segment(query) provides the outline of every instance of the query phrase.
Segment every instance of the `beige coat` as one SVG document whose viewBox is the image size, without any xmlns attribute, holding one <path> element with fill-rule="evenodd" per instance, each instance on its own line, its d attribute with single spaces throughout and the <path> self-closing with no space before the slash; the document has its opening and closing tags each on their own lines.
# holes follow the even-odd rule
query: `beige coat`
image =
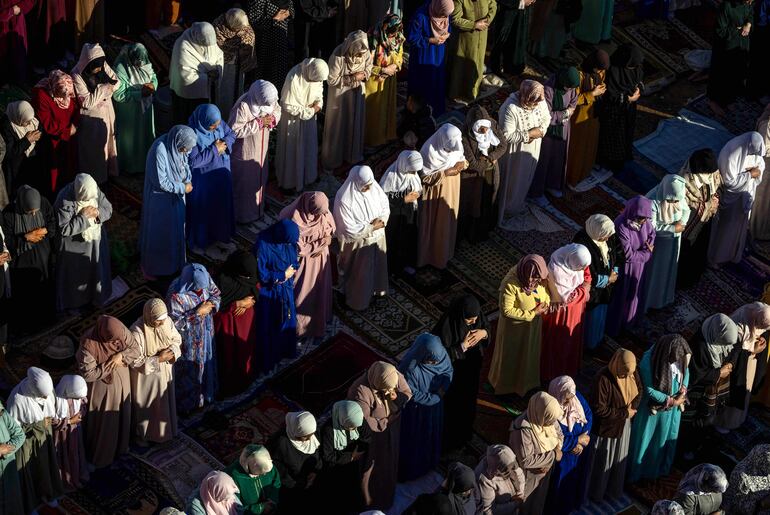
<svg viewBox="0 0 770 515">
<path fill-rule="evenodd" d="M 537 487 L 548 472 L 538 472 L 537 469 L 553 467 L 556 454 L 555 450 L 542 453 L 529 428 L 531 427 L 525 413 L 519 416 L 512 425 L 509 437 L 509 445 L 516 455 L 519 466 L 524 470 L 525 479 L 524 496 L 529 496 Z M 559 449 L 563 443 L 563 434 L 558 422 L 554 422 L 554 426 L 559 439 Z"/>
</svg>

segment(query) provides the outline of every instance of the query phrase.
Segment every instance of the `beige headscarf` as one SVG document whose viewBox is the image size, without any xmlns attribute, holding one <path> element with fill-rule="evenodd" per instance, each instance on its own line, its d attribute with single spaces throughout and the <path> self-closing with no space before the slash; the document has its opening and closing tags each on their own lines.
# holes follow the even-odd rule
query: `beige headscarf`
<svg viewBox="0 0 770 515">
<path fill-rule="evenodd" d="M 615 226 L 613 220 L 607 216 L 602 214 L 594 214 L 587 219 L 585 223 L 586 234 L 591 238 L 594 243 L 599 249 L 605 265 L 609 265 L 609 248 L 606 239 L 615 234 Z"/>
<path fill-rule="evenodd" d="M 39 122 L 35 115 L 34 109 L 30 103 L 22 100 L 9 103 L 6 108 L 6 113 L 11 123 L 11 126 L 16 137 L 20 139 L 24 138 L 28 132 L 37 130 L 39 126 Z M 36 146 L 36 142 L 32 142 L 25 152 L 26 156 L 30 155 Z"/>
<path fill-rule="evenodd" d="M 559 446 L 559 439 L 554 424 L 561 418 L 563 411 L 557 399 L 545 392 L 540 391 L 536 393 L 530 398 L 526 412 L 526 418 L 530 424 L 534 438 L 538 445 L 541 453 L 552 451 Z"/>
<path fill-rule="evenodd" d="M 168 317 L 168 312 L 165 302 L 159 298 L 155 298 L 146 302 L 143 309 L 143 330 L 145 338 L 145 355 L 149 357 L 154 356 L 160 351 L 170 347 L 173 327 L 173 323 Z M 159 320 L 163 320 L 163 324 L 158 327 L 154 327 L 150 324 Z"/>
<path fill-rule="evenodd" d="M 356 30 L 348 35 L 342 44 L 342 55 L 344 58 L 348 74 L 354 74 L 360 72 L 368 72 L 371 65 L 371 58 L 368 46 L 368 36 L 363 30 Z"/>
<path fill-rule="evenodd" d="M 618 348 L 608 364 L 608 369 L 615 379 L 623 397 L 626 407 L 630 406 L 632 402 L 637 396 L 639 392 L 634 375 L 637 365 L 637 361 L 635 355 L 628 349 Z M 625 376 L 622 380 L 619 376 Z"/>
<path fill-rule="evenodd" d="M 371 388 L 379 391 L 386 390 L 393 390 L 398 386 L 399 376 L 398 372 L 395 366 L 387 362 L 379 361 L 372 364 L 367 371 L 367 379 L 368 383 Z M 376 401 L 384 404 L 386 410 L 386 414 L 390 415 L 391 409 L 391 401 L 381 399 L 379 395 L 374 395 Z"/>
<path fill-rule="evenodd" d="M 95 180 L 89 174 L 81 173 L 76 176 L 73 187 L 76 203 L 76 212 L 79 213 L 84 208 L 88 206 L 99 208 L 98 201 L 99 189 Z M 88 218 L 89 227 L 80 234 L 85 241 L 96 241 L 101 239 L 101 225 L 97 223 L 96 219 Z"/>
</svg>

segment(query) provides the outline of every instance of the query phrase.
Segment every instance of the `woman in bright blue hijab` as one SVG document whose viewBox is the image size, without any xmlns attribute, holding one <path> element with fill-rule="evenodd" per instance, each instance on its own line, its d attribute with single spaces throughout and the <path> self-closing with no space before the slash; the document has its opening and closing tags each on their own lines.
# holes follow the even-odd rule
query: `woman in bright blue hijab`
<svg viewBox="0 0 770 515">
<path fill-rule="evenodd" d="M 181 356 L 175 363 L 175 381 L 177 409 L 180 413 L 186 414 L 213 401 L 217 388 L 213 316 L 220 306 L 221 294 L 203 264 L 191 263 L 184 267 L 180 276 L 171 283 L 166 300 L 168 313 L 182 337 Z"/>
<path fill-rule="evenodd" d="M 451 383 L 453 370 L 448 354 L 439 337 L 425 332 L 417 338 L 398 366 L 412 391 L 413 397 L 404 407 L 401 424 L 401 433 L 405 436 L 400 439 L 399 481 L 407 481 L 421 477 L 438 464 L 442 446 L 443 420 L 444 415 L 443 398 Z"/>
<path fill-rule="evenodd" d="M 214 104 L 203 104 L 198 106 L 190 117 L 188 124 L 196 134 L 197 144 L 189 153 L 189 163 L 192 170 L 192 190 L 187 196 L 187 240 L 192 249 L 200 251 L 215 243 L 220 243 L 228 252 L 236 249 L 230 241 L 235 232 L 232 179 L 230 168 L 230 153 L 237 136 L 222 118 L 219 110 Z"/>
<path fill-rule="evenodd" d="M 294 292 L 294 276 L 299 266 L 298 251 L 299 228 L 296 223 L 286 219 L 277 222 L 259 234 L 253 251 L 258 263 L 259 280 L 261 285 L 257 307 L 257 322 L 262 339 L 258 344 L 258 352 L 261 356 L 260 368 L 265 374 L 275 368 L 282 359 L 296 357 L 296 314 Z"/>
</svg>

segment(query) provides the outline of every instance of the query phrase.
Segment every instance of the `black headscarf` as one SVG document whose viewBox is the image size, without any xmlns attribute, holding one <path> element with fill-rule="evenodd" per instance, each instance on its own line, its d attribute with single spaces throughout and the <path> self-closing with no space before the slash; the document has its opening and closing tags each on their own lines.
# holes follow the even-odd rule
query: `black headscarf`
<svg viewBox="0 0 770 515">
<path fill-rule="evenodd" d="M 39 192 L 35 189 L 27 185 L 22 185 L 17 191 L 16 198 L 14 205 L 12 230 L 13 234 L 16 238 L 17 252 L 24 252 L 32 248 L 35 244 L 28 242 L 24 237 L 25 234 L 39 228 L 46 227 L 46 222 L 41 209 L 41 197 Z M 35 210 L 35 214 L 28 214 L 28 212 Z"/>
<path fill-rule="evenodd" d="M 431 333 L 440 337 L 444 346 L 449 350 L 452 360 L 462 359 L 463 352 L 454 352 L 465 338 L 469 331 L 476 329 L 484 329 L 490 332 L 487 320 L 476 297 L 467 293 L 453 301 L 434 327 Z M 465 320 L 476 316 L 476 322 L 470 325 L 466 324 Z M 488 339 L 478 345 L 485 346 Z"/>
<path fill-rule="evenodd" d="M 606 83 L 608 91 L 614 95 L 619 95 L 632 96 L 636 88 L 643 92 L 643 65 L 644 57 L 642 51 L 636 46 L 630 43 L 622 44 L 613 54 L 611 58 L 612 64 L 607 73 Z"/>
<path fill-rule="evenodd" d="M 610 67 L 610 56 L 606 51 L 597 48 L 584 58 L 580 66 L 581 70 L 585 73 L 594 73 L 595 69 L 606 70 Z"/>
<path fill-rule="evenodd" d="M 651 360 L 651 364 L 653 376 L 653 382 L 652 387 L 668 396 L 671 391 L 671 371 L 670 364 L 677 362 L 683 375 L 686 372 L 688 363 L 686 357 L 688 354 L 692 354 L 690 347 L 686 340 L 680 334 L 669 334 L 660 337 L 652 351 Z"/>
<path fill-rule="evenodd" d="M 87 87 L 92 94 L 96 89 L 99 84 L 116 84 L 117 80 L 112 79 L 106 72 L 104 68 L 106 61 L 106 57 L 102 56 L 94 59 L 87 64 L 84 68 L 81 75 L 83 77 Z M 93 70 L 97 68 L 101 68 L 97 73 Z"/>
<path fill-rule="evenodd" d="M 472 501 L 466 496 L 461 495 L 476 488 L 476 479 L 474 471 L 467 466 L 456 461 L 449 466 L 446 479 L 445 492 L 452 506 L 454 515 L 465 515 L 465 505 Z"/>
<path fill-rule="evenodd" d="M 434 493 L 432 494 L 423 494 L 417 497 L 415 501 L 404 513 L 404 515 L 454 515 L 454 511 L 453 506 L 447 495 L 440 493 Z"/>
<path fill-rule="evenodd" d="M 718 170 L 718 165 L 717 158 L 713 150 L 709 148 L 704 148 L 696 150 L 692 153 L 689 159 L 689 169 L 692 174 L 711 174 Z"/>
<path fill-rule="evenodd" d="M 258 281 L 257 262 L 256 257 L 251 253 L 244 250 L 238 250 L 228 257 L 218 277 L 217 283 L 221 292 L 221 305 L 225 310 L 231 303 L 251 295 L 257 298 L 258 294 L 258 290 L 257 285 Z"/>
</svg>

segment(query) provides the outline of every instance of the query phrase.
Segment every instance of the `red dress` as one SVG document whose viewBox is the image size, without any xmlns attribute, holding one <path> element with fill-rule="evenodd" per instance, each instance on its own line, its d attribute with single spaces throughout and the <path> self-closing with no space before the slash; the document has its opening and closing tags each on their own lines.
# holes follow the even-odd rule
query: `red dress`
<svg viewBox="0 0 770 515">
<path fill-rule="evenodd" d="M 540 368 L 541 381 L 547 382 L 556 377 L 563 375 L 568 375 L 574 378 L 580 367 L 582 358 L 584 325 L 583 319 L 589 297 L 587 291 L 581 287 L 577 287 L 570 296 L 567 304 L 555 311 L 543 315 L 542 338 Z M 591 282 L 590 272 L 587 267 L 584 271 L 584 281 Z"/>
<path fill-rule="evenodd" d="M 68 108 L 63 109 L 58 106 L 48 92 L 41 88 L 34 87 L 32 91 L 32 98 L 31 102 L 35 110 L 37 118 L 40 122 L 40 128 L 47 134 L 51 147 L 51 155 L 49 172 L 50 178 L 50 193 L 55 193 L 62 186 L 74 180 L 74 174 L 75 153 L 77 146 L 74 141 L 74 136 L 70 136 L 70 125 L 77 125 L 79 113 L 75 99 L 71 99 Z"/>
<path fill-rule="evenodd" d="M 257 356 L 257 334 L 256 313 L 254 307 L 249 308 L 240 316 L 235 316 L 236 302 L 231 302 L 229 306 L 215 313 L 214 318 L 215 339 L 218 364 L 220 394 L 225 397 L 233 396 L 242 392 L 254 381 L 258 369 Z"/>
</svg>

